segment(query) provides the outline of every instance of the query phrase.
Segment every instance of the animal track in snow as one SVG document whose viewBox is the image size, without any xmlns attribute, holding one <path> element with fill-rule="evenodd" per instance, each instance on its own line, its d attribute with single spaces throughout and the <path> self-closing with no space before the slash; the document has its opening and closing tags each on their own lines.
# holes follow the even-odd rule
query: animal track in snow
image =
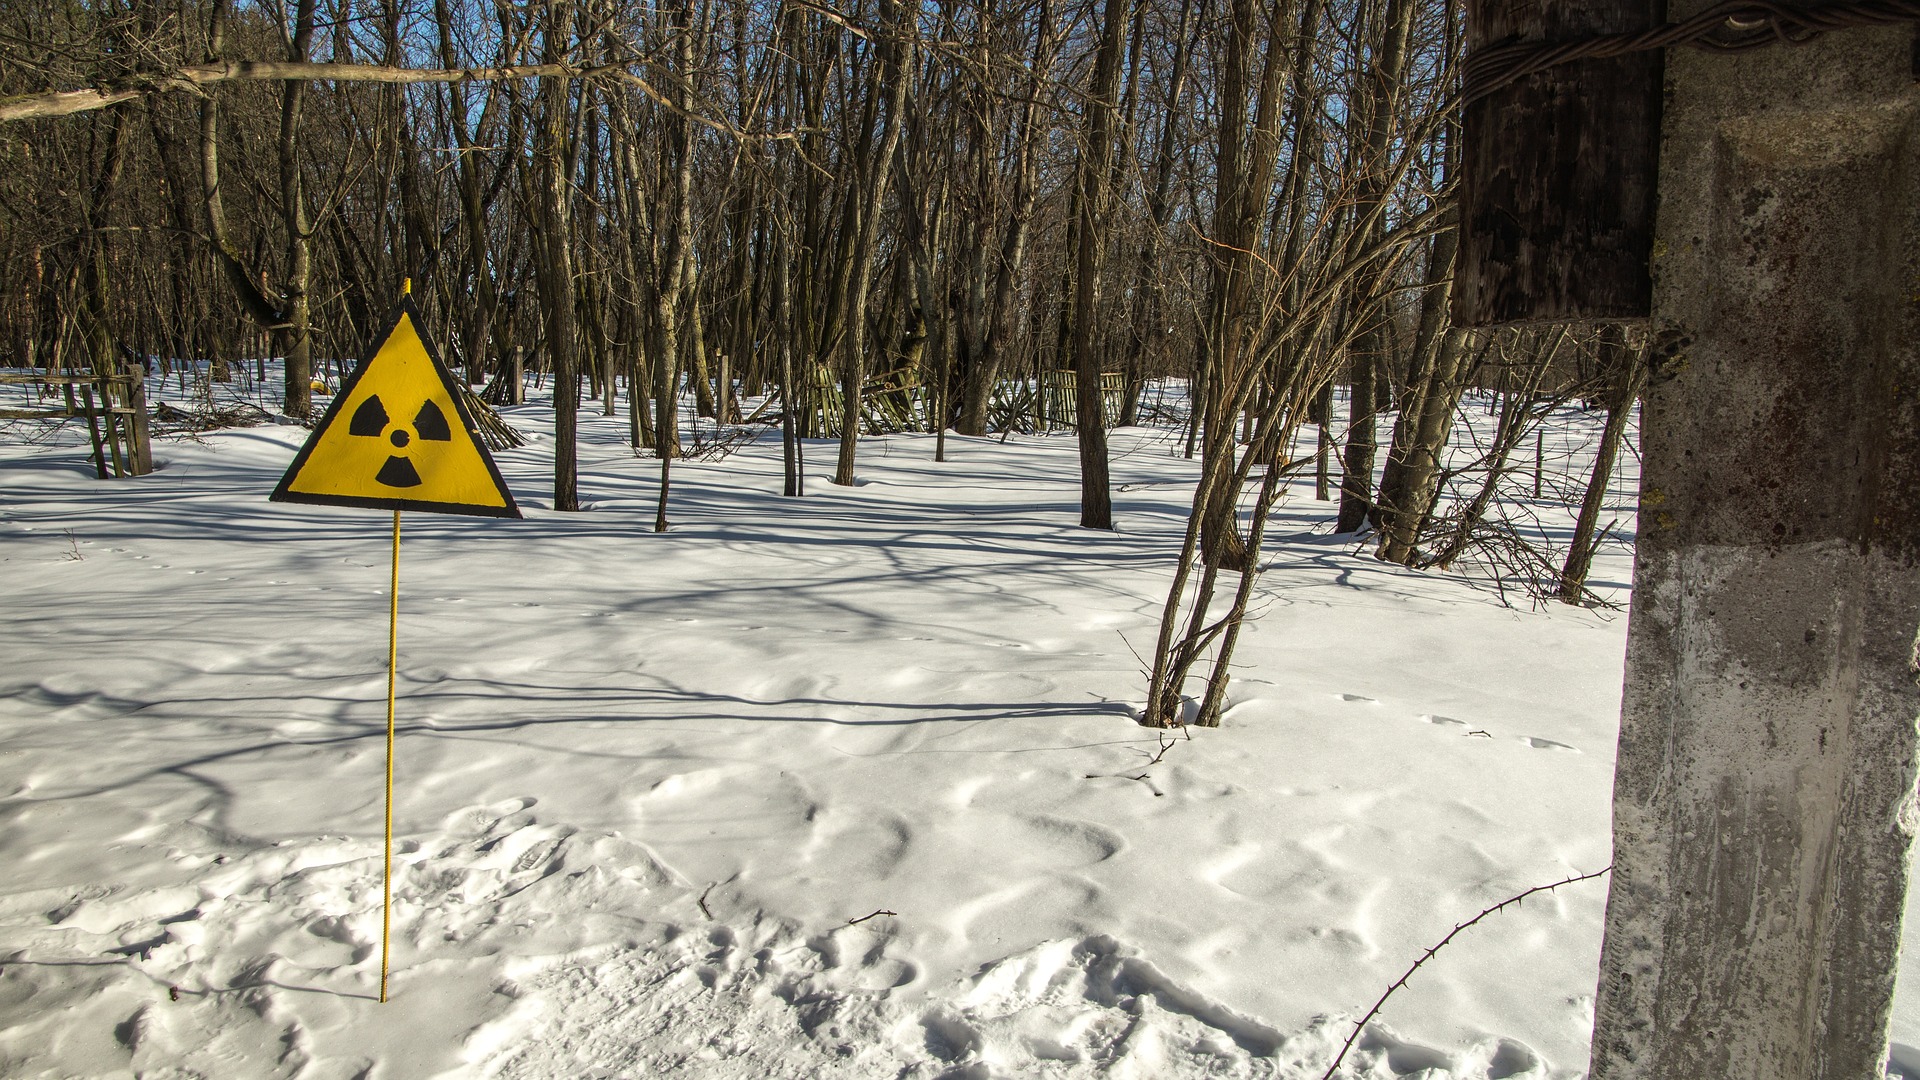
<svg viewBox="0 0 1920 1080">
<path fill-rule="evenodd" d="M 1033 913 L 1037 911 L 1086 911 L 1100 900 L 1100 889 L 1085 879 L 1065 874 L 1040 878 L 1027 877 L 995 890 L 972 898 L 951 908 L 944 922 L 954 936 L 962 940 L 989 941 L 1032 931 Z"/>
<path fill-rule="evenodd" d="M 1573 752 L 1579 752 L 1576 748 L 1568 744 L 1549 739 L 1524 736 L 1520 738 L 1533 748 L 1540 749 L 1561 750 Z"/>
<path fill-rule="evenodd" d="M 1017 841 L 1007 841 L 1016 850 L 1040 853 L 1038 859 L 1049 866 L 1062 867 L 1084 866 L 1108 860 L 1126 848 L 1124 837 L 1104 826 L 1043 815 L 1015 817 L 1004 826 L 1009 834 L 1026 834 Z"/>
<path fill-rule="evenodd" d="M 889 877 L 904 857 L 913 838 L 907 823 L 897 815 L 888 813 L 866 814 L 829 807 L 815 815 L 811 823 L 813 827 L 803 858 L 807 863 L 817 866 L 836 881 L 859 882 L 881 881 Z"/>
</svg>

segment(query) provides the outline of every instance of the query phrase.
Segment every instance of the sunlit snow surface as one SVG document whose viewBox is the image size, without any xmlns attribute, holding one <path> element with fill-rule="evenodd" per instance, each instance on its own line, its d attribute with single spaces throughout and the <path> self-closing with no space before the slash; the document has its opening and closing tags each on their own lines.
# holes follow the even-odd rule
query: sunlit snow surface
<svg viewBox="0 0 1920 1080">
<path fill-rule="evenodd" d="M 407 515 L 402 573 L 392 1002 L 378 1005 L 388 515 L 266 501 L 305 432 L 271 425 L 158 443 L 159 473 L 139 480 L 94 481 L 74 427 L 48 441 L 17 425 L 0 436 L 0 1054 L 0 1075 L 206 1077 L 1317 1077 L 1379 992 L 1458 922 L 1527 887 L 1605 866 L 1624 615 L 1503 605 L 1484 584 L 1386 567 L 1328 529 L 1330 510 L 1301 483 L 1277 516 L 1224 727 L 1162 745 L 1133 719 L 1194 476 L 1171 433 L 1131 428 L 1114 434 L 1117 533 L 1080 530 L 1073 437 L 952 438 L 943 464 L 924 435 L 863 441 L 856 487 L 825 483 L 832 447 L 813 443 L 808 497 L 781 499 L 777 437 L 719 462 L 676 462 L 669 534 L 651 533 L 658 464 L 624 448 L 625 423 L 583 412 L 582 514 L 551 512 L 548 439 L 497 455 L 526 521 Z M 1605 886 L 1592 881 L 1538 897 L 1465 933 L 1393 998 L 1341 1070 L 1348 1077 L 1568 1077 L 1584 1070 Z M 1578 448 L 1596 436 L 1600 416 L 1565 412 L 1549 437 Z M 1628 560 L 1616 550 L 1595 567 L 1602 593 L 1624 604 Z M 1607 516 L 1631 520 L 1632 455 Z M 505 413 L 523 431 L 544 431 L 539 403 Z"/>
</svg>

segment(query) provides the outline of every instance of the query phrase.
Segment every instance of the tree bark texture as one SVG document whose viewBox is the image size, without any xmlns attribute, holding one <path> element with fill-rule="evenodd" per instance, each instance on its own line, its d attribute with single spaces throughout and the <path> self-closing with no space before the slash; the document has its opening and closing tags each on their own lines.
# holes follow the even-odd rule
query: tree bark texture
<svg viewBox="0 0 1920 1080">
<path fill-rule="evenodd" d="M 1100 40 L 1087 107 L 1087 141 L 1080 165 L 1078 246 L 1074 288 L 1073 368 L 1076 380 L 1076 423 L 1081 471 L 1081 527 L 1110 530 L 1113 526 L 1105 417 L 1101 383 L 1099 322 L 1106 232 L 1114 167 L 1116 103 L 1124 50 L 1124 33 L 1128 20 L 1129 0 L 1103 0 Z"/>
<path fill-rule="evenodd" d="M 1432 502 L 1442 454 L 1451 431 L 1453 414 L 1464 387 L 1464 368 L 1458 333 L 1445 324 L 1453 275 L 1458 233 L 1457 228 L 1440 232 L 1430 249 L 1427 285 L 1407 381 L 1380 487 L 1379 508 L 1381 541 L 1376 553 L 1381 560 L 1410 566 L 1415 554 L 1419 528 Z"/>
<path fill-rule="evenodd" d="M 546 335 L 546 350 L 553 379 L 552 392 L 555 414 L 554 509 L 559 512 L 579 510 L 577 470 L 578 371 L 570 233 L 571 180 L 565 150 L 571 118 L 570 84 L 563 78 L 549 78 L 541 84 L 542 114 L 539 145 L 541 230 L 538 281 Z M 568 5 L 561 3 L 548 10 L 544 48 L 550 61 L 559 58 L 568 36 Z"/>
</svg>

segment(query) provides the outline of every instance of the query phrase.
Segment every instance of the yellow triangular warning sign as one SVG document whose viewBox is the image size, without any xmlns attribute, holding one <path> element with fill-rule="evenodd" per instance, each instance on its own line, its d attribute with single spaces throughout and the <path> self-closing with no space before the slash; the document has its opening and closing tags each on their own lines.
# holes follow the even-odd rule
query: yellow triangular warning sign
<svg viewBox="0 0 1920 1080">
<path fill-rule="evenodd" d="M 270 497 L 274 501 L 355 506 L 517 518 L 521 515 L 493 460 L 475 433 L 475 427 L 448 372 L 419 328 L 419 318 L 410 303 L 403 303 L 395 323 L 375 350 L 345 380 L 335 400 Z"/>
</svg>

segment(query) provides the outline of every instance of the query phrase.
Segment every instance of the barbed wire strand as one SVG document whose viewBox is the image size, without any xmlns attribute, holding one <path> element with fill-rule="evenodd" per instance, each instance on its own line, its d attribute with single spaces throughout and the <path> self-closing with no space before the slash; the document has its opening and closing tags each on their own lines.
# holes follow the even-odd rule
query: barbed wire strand
<svg viewBox="0 0 1920 1080">
<path fill-rule="evenodd" d="M 1475 50 L 1464 62 L 1463 102 L 1471 104 L 1525 77 L 1575 60 L 1609 58 L 1682 45 L 1715 52 L 1739 52 L 1778 44 L 1803 45 L 1830 31 L 1920 22 L 1920 0 L 1840 0 L 1813 8 L 1765 0 L 1727 0 L 1683 21 L 1641 31 L 1604 35 L 1558 43 L 1523 42 Z"/>
</svg>

